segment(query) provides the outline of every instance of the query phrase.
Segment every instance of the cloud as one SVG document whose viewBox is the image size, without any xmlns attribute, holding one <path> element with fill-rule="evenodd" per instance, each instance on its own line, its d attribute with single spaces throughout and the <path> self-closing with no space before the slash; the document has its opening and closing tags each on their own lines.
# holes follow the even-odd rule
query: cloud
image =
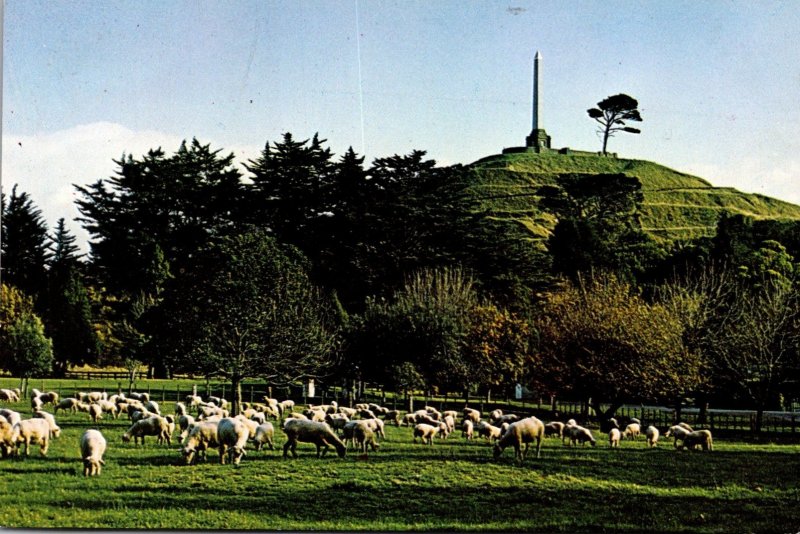
<svg viewBox="0 0 800 534">
<path fill-rule="evenodd" d="M 41 211 L 51 229 L 59 218 L 64 217 L 70 230 L 77 236 L 83 250 L 87 250 L 88 235 L 73 218 L 80 216 L 75 203 L 77 197 L 73 184 L 84 185 L 112 176 L 117 167 L 113 160 L 127 154 L 139 157 L 151 149 L 161 147 L 168 155 L 177 150 L 184 137 L 166 132 L 141 130 L 135 131 L 118 124 L 107 122 L 94 122 L 59 131 L 29 135 L 3 134 L 2 183 L 4 193 L 9 194 L 14 184 L 18 184 L 18 190 L 27 192 Z M 222 148 L 224 154 L 233 152 L 239 165 L 258 156 L 261 147 L 249 146 L 232 146 L 212 140 L 200 139 L 204 143 L 211 142 L 212 148 Z"/>
</svg>

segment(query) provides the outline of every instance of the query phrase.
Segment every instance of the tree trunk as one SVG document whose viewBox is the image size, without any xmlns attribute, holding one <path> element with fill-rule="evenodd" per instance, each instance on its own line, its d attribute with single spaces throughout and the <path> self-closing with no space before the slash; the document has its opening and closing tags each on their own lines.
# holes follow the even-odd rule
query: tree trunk
<svg viewBox="0 0 800 534">
<path fill-rule="evenodd" d="M 242 403 L 241 376 L 234 375 L 231 379 L 231 383 L 233 395 L 233 404 L 231 412 L 231 416 L 234 417 L 239 414 Z"/>
<path fill-rule="evenodd" d="M 681 422 L 682 414 L 682 397 L 681 399 L 680 397 L 676 399 L 675 406 L 675 411 L 673 424 L 677 424 Z"/>
<path fill-rule="evenodd" d="M 604 410 L 602 408 L 600 401 L 592 399 L 592 407 L 601 423 L 602 424 L 606 421 L 613 417 L 617 409 L 621 407 L 622 403 L 616 402 L 612 402 L 608 409 Z"/>
<path fill-rule="evenodd" d="M 607 125 L 604 132 L 603 144 L 602 151 L 603 155 L 607 155 L 607 144 L 610 134 L 610 125 Z"/>
<path fill-rule="evenodd" d="M 753 430 L 755 434 L 760 434 L 762 429 L 764 408 L 763 405 L 758 405 L 756 412 L 755 423 Z"/>
</svg>

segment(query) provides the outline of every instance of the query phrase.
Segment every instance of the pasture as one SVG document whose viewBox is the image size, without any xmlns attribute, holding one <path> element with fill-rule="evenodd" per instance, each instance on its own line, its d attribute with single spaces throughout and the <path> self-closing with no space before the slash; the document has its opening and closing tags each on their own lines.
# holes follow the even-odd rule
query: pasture
<svg viewBox="0 0 800 534">
<path fill-rule="evenodd" d="M 157 445 L 151 437 L 144 446 L 121 442 L 121 434 L 129 427 L 127 419 L 104 419 L 94 426 L 86 413 L 60 414 L 56 417 L 62 429 L 61 437 L 52 441 L 47 457 L 41 457 L 36 446 L 30 456 L 0 460 L 0 525 L 9 527 L 136 529 L 273 530 L 445 530 L 583 532 L 792 532 L 800 529 L 800 445 L 754 444 L 717 438 L 713 453 L 674 451 L 671 440 L 663 438 L 658 448 L 648 450 L 643 439 L 623 442 L 618 450 L 609 449 L 605 435 L 594 429 L 598 447 L 564 447 L 558 438 L 546 438 L 540 460 L 530 456 L 520 465 L 514 461 L 513 449 L 507 449 L 498 461 L 492 459 L 492 448 L 481 438 L 467 443 L 456 430 L 447 440 L 436 439 L 432 447 L 412 443 L 411 428 L 389 426 L 380 450 L 365 457 L 352 451 L 342 460 L 333 454 L 317 460 L 313 445 L 299 444 L 297 459 L 282 459 L 283 432 L 276 428 L 276 451 L 250 449 L 239 467 L 218 464 L 218 451 L 209 451 L 207 463 L 183 465 L 175 432 L 172 445 Z M 101 477 L 84 478 L 77 444 L 82 431 L 98 427 L 110 443 Z M 0 403 L 29 416 L 30 410 L 27 399 L 19 403 Z M 162 413 L 172 413 L 172 402 L 162 404 Z"/>
</svg>

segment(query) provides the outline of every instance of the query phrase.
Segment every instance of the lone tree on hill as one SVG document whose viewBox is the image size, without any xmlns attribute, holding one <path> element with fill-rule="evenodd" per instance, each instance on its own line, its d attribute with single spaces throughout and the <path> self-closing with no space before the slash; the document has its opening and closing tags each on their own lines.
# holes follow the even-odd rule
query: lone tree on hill
<svg viewBox="0 0 800 534">
<path fill-rule="evenodd" d="M 589 116 L 601 125 L 597 132 L 603 134 L 603 146 L 602 150 L 603 154 L 607 154 L 607 143 L 609 138 L 619 131 L 637 134 L 642 133 L 639 129 L 631 127 L 625 125 L 625 121 L 632 121 L 641 122 L 642 120 L 638 110 L 638 101 L 635 99 L 625 94 L 618 94 L 609 97 L 598 103 L 598 107 L 586 110 Z"/>
</svg>

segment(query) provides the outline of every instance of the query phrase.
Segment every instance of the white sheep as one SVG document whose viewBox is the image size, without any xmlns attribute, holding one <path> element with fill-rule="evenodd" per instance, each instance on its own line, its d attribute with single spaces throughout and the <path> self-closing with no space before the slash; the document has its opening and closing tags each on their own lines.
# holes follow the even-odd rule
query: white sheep
<svg viewBox="0 0 800 534">
<path fill-rule="evenodd" d="M 206 450 L 210 448 L 214 448 L 218 447 L 218 421 L 203 421 L 192 426 L 185 440 L 181 449 L 181 453 L 185 460 L 186 464 L 191 464 L 196 455 L 205 459 Z"/>
<path fill-rule="evenodd" d="M 664 435 L 665 438 L 672 436 L 675 438 L 673 443 L 675 448 L 678 448 L 678 440 L 684 440 L 687 435 L 692 432 L 691 427 L 688 429 L 685 427 L 689 425 L 680 424 L 670 427 Z"/>
<path fill-rule="evenodd" d="M 402 422 L 404 426 L 410 426 L 414 424 L 416 424 L 416 414 L 412 413 L 408 413 L 403 417 Z"/>
<path fill-rule="evenodd" d="M 619 447 L 621 437 L 621 433 L 619 428 L 611 428 L 609 432 L 609 443 L 610 447 Z"/>
<path fill-rule="evenodd" d="M 623 433 L 623 437 L 627 439 L 631 439 L 635 440 L 639 436 L 641 432 L 641 428 L 639 423 L 629 423 L 626 427 Z"/>
<path fill-rule="evenodd" d="M 11 389 L 7 389 L 3 388 L 5 389 L 0 389 L 0 400 L 4 401 L 13 402 L 19 402 L 20 400 L 19 395 Z"/>
<path fill-rule="evenodd" d="M 341 430 L 350 420 L 348 416 L 342 413 L 337 413 L 335 414 L 326 414 L 325 421 L 327 423 L 335 430 Z"/>
<path fill-rule="evenodd" d="M 367 425 L 357 425 L 353 431 L 353 439 L 357 447 L 365 454 L 367 453 L 367 447 L 370 446 L 373 452 L 378 450 L 379 446 L 376 441 L 375 434 L 371 428 Z"/>
<path fill-rule="evenodd" d="M 15 426 L 10 424 L 6 418 L 0 416 L 0 454 L 4 458 L 8 457 L 16 448 L 17 439 L 16 430 L 17 430 Z"/>
<path fill-rule="evenodd" d="M 84 476 L 93 476 L 101 474 L 101 468 L 105 463 L 103 458 L 107 445 L 106 441 L 102 434 L 98 430 L 90 429 L 84 432 L 80 439 L 80 449 L 84 467 L 83 472 Z"/>
<path fill-rule="evenodd" d="M 195 424 L 195 420 L 193 416 L 186 414 L 178 417 L 177 423 L 180 430 L 179 439 L 181 442 L 186 439 L 191 428 Z"/>
<path fill-rule="evenodd" d="M 318 458 L 325 455 L 330 445 L 334 445 L 340 458 L 346 456 L 346 446 L 326 423 L 297 419 L 287 419 L 283 429 L 287 437 L 287 441 L 284 446 L 283 453 L 284 458 L 288 456 L 288 451 L 291 450 L 293 457 L 297 458 L 296 447 L 298 442 L 312 443 L 316 445 Z"/>
<path fill-rule="evenodd" d="M 93 422 L 96 423 L 102 418 L 103 409 L 99 404 L 93 403 L 89 405 L 88 413 Z"/>
<path fill-rule="evenodd" d="M 13 410 L 7 409 L 0 409 L 0 416 L 3 416 L 12 426 L 17 424 L 22 419 L 20 413 Z"/>
<path fill-rule="evenodd" d="M 556 436 L 563 439 L 564 433 L 565 424 L 561 422 L 557 421 L 553 421 L 545 424 L 545 437 L 550 436 Z"/>
<path fill-rule="evenodd" d="M 540 457 L 541 442 L 544 436 L 544 424 L 537 418 L 532 416 L 510 424 L 508 429 L 495 445 L 493 454 L 495 459 L 499 458 L 505 448 L 509 446 L 513 446 L 515 450 L 515 458 L 520 461 L 524 461 L 531 442 L 536 441 L 536 458 Z M 524 452 L 520 446 L 525 443 Z"/>
<path fill-rule="evenodd" d="M 227 417 L 220 420 L 218 424 L 218 438 L 220 457 L 220 463 L 224 465 L 226 452 L 230 461 L 234 465 L 239 465 L 242 457 L 246 455 L 245 447 L 250 437 L 250 430 L 246 423 L 248 420 L 244 418 L 233 418 Z M 253 438 L 255 433 L 253 430 Z"/>
<path fill-rule="evenodd" d="M 593 447 L 596 446 L 596 441 L 591 431 L 588 429 L 578 425 L 570 425 L 565 428 L 565 435 L 569 438 L 571 447 L 575 445 L 579 442 L 584 445 L 587 441 L 590 442 Z"/>
<path fill-rule="evenodd" d="M 34 398 L 36 398 L 44 405 L 50 404 L 55 405 L 59 402 L 59 393 L 52 391 L 41 393 L 41 391 L 38 395 L 34 395 Z"/>
<path fill-rule="evenodd" d="M 40 444 L 40 453 L 44 456 L 46 456 L 49 444 L 50 434 L 50 425 L 46 420 L 37 418 L 18 421 L 14 427 L 13 431 L 18 445 L 22 443 L 25 447 L 25 456 L 29 455 L 31 444 L 36 443 Z"/>
<path fill-rule="evenodd" d="M 174 414 L 177 418 L 183 415 L 187 415 L 188 413 L 186 405 L 182 402 L 176 402 L 174 406 Z"/>
<path fill-rule="evenodd" d="M 463 420 L 471 420 L 476 425 L 480 420 L 481 415 L 480 411 L 470 408 L 464 408 L 463 413 Z"/>
<path fill-rule="evenodd" d="M 417 437 L 421 438 L 423 444 L 427 443 L 427 444 L 432 446 L 433 442 L 433 437 L 435 437 L 440 430 L 440 427 L 424 423 L 420 423 L 415 425 L 413 433 L 413 440 L 416 444 Z"/>
<path fill-rule="evenodd" d="M 257 451 L 261 449 L 265 443 L 268 445 L 270 450 L 274 450 L 273 444 L 274 434 L 274 426 L 269 422 L 265 422 L 257 426 L 255 436 L 253 439 L 254 446 Z"/>
<path fill-rule="evenodd" d="M 501 438 L 503 433 L 501 428 L 490 424 L 484 421 L 480 421 L 476 424 L 475 428 L 477 431 L 479 436 L 485 437 L 489 441 L 495 441 Z"/>
<path fill-rule="evenodd" d="M 391 422 L 395 424 L 395 426 L 400 426 L 400 411 L 396 410 L 390 410 L 384 414 L 384 422 Z"/>
<path fill-rule="evenodd" d="M 119 406 L 115 403 L 109 400 L 99 400 L 96 404 L 101 407 L 103 412 L 111 414 L 114 419 L 117 419 L 119 414 Z"/>
<path fill-rule="evenodd" d="M 155 401 L 150 400 L 144 403 L 145 410 L 146 409 L 150 412 L 157 415 L 161 415 L 159 404 Z"/>
<path fill-rule="evenodd" d="M 133 443 L 137 444 L 140 437 L 142 445 L 144 446 L 145 436 L 156 436 L 159 443 L 163 443 L 164 439 L 171 446 L 171 438 L 169 425 L 166 419 L 156 415 L 136 421 L 122 436 L 122 441 L 126 443 L 130 441 L 131 437 L 135 438 Z"/>
<path fill-rule="evenodd" d="M 688 433 L 684 438 L 680 448 L 685 448 L 691 450 L 697 450 L 698 445 L 705 451 L 713 451 L 713 442 L 711 432 L 708 430 L 699 430 Z"/>
<path fill-rule="evenodd" d="M 462 435 L 465 439 L 469 440 L 473 439 L 474 435 L 474 423 L 470 420 L 464 420 L 462 424 Z"/>
<path fill-rule="evenodd" d="M 50 428 L 52 438 L 57 438 L 60 436 L 61 430 L 57 424 L 53 415 L 44 411 L 38 410 L 33 412 L 33 417 L 43 419 L 47 421 Z"/>
<path fill-rule="evenodd" d="M 645 432 L 646 440 L 649 447 L 656 447 L 659 437 L 659 431 L 656 427 L 651 425 L 646 428 Z"/>
<path fill-rule="evenodd" d="M 281 413 L 290 412 L 294 409 L 296 403 L 292 400 L 287 400 L 289 399 L 279 402 L 279 406 L 281 407 Z"/>
<path fill-rule="evenodd" d="M 503 410 L 498 408 L 490 412 L 489 417 L 489 419 L 490 423 L 495 424 L 503 415 Z"/>
<path fill-rule="evenodd" d="M 443 415 L 443 419 L 442 420 L 447 426 L 448 430 L 448 434 L 453 432 L 455 429 L 455 418 L 448 414 L 449 415 Z"/>
</svg>

